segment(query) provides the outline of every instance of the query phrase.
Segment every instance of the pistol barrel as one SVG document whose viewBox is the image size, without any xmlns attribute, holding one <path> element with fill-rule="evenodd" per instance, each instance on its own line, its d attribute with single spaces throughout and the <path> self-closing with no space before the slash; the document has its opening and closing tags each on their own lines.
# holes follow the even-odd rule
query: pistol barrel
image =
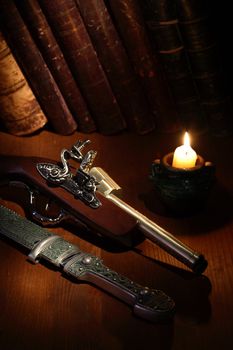
<svg viewBox="0 0 233 350">
<path fill-rule="evenodd" d="M 138 220 L 138 227 L 144 234 L 147 238 L 158 245 L 177 259 L 193 270 L 196 273 L 202 273 L 207 266 L 207 262 L 202 254 L 194 251 L 190 248 L 184 244 L 170 233 L 142 214 L 113 194 L 110 194 L 105 197 L 114 202 L 118 206 Z"/>
<path fill-rule="evenodd" d="M 103 195 L 116 205 L 136 219 L 138 227 L 148 239 L 155 243 L 185 265 L 190 268 L 196 273 L 200 274 L 205 270 L 207 266 L 207 262 L 203 255 L 193 250 L 179 240 L 170 233 L 145 216 L 122 200 L 113 193 L 115 190 L 119 190 L 121 188 L 109 176 L 104 170 L 98 167 L 91 168 L 91 173 L 96 179 L 99 183 L 97 189 Z"/>
</svg>

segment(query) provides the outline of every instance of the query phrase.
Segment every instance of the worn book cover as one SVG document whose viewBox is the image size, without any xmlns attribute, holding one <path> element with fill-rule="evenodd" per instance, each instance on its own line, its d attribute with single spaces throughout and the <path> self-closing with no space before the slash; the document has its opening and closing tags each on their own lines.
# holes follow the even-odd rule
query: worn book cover
<svg viewBox="0 0 233 350">
<path fill-rule="evenodd" d="M 124 129 L 126 125 L 119 106 L 92 43 L 82 19 L 78 8 L 76 4 L 75 0 L 56 0 L 52 1 L 40 0 L 39 2 L 46 17 L 53 30 L 74 77 L 77 81 L 97 126 L 97 130 L 104 134 L 114 134 Z"/>
<path fill-rule="evenodd" d="M 40 52 L 34 42 L 13 0 L 8 1 L 0 1 L 0 16 L 3 33 L 7 42 L 35 95 L 50 124 L 56 132 L 66 135 L 71 133 L 76 130 L 77 125 L 55 81 Z"/>
<path fill-rule="evenodd" d="M 224 74 L 224 69 L 220 55 L 217 39 L 213 24 L 213 20 L 211 12 L 211 3 L 206 0 L 177 0 L 177 12 L 181 31 L 187 53 L 190 59 L 190 63 L 193 76 L 200 98 L 204 110 L 206 114 L 210 130 L 214 135 L 223 136 L 229 134 L 232 130 L 232 117 L 233 113 L 232 106 Z"/>
<path fill-rule="evenodd" d="M 1 122 L 9 133 L 20 136 L 30 134 L 42 128 L 46 124 L 47 120 L 38 103 L 22 72 L 14 58 L 1 32 L 0 33 L 0 118 Z"/>
<path fill-rule="evenodd" d="M 60 90 L 65 101 L 78 125 L 78 130 L 85 132 L 91 132 L 95 130 L 95 124 L 93 119 L 91 116 L 86 103 L 77 85 L 60 48 L 37 0 L 27 0 L 23 1 L 17 0 L 16 3 L 19 10 L 30 32 L 54 78 Z"/>
<path fill-rule="evenodd" d="M 206 130 L 206 123 L 205 116 L 201 107 L 201 103 L 196 85 L 194 80 L 192 74 L 189 58 L 186 52 L 177 16 L 177 12 L 176 1 L 163 0 L 159 1 L 140 0 L 151 40 L 155 51 L 159 54 L 163 68 L 178 110 L 183 128 L 199 132 Z"/>
<path fill-rule="evenodd" d="M 162 68 L 158 59 L 152 50 L 146 30 L 141 9 L 138 2 L 133 0 L 104 0 L 111 12 L 120 35 L 126 49 L 129 57 L 132 63 L 138 79 L 142 85 L 145 92 L 149 100 L 151 107 L 156 119 L 158 130 L 168 132 L 177 130 L 178 126 L 178 122 L 176 113 L 167 84 L 162 71 Z"/>
<path fill-rule="evenodd" d="M 107 8 L 103 0 L 92 0 L 86 1 L 76 0 L 79 9 L 87 30 L 90 36 L 100 61 L 107 76 L 113 91 L 123 114 L 126 120 L 128 128 L 142 134 L 144 134 L 154 129 L 155 125 L 155 121 L 151 112 L 147 98 L 140 83 L 137 78 L 122 42 L 120 38 Z"/>
</svg>

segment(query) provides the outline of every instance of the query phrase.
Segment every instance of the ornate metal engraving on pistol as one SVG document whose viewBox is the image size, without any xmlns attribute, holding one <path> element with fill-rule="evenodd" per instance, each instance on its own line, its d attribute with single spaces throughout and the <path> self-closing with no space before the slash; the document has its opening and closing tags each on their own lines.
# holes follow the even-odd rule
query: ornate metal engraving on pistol
<svg viewBox="0 0 233 350">
<path fill-rule="evenodd" d="M 97 208 L 102 204 L 95 195 L 97 182 L 95 178 L 89 174 L 91 168 L 95 157 L 97 152 L 92 150 L 88 151 L 85 155 L 82 154 L 82 150 L 91 140 L 80 141 L 80 139 L 76 144 L 72 146 L 71 150 L 65 149 L 61 150 L 61 165 L 50 163 L 37 163 L 37 169 L 42 176 L 50 183 L 62 187 L 73 194 L 77 199 L 79 199 L 92 208 Z M 74 159 L 77 162 L 81 164 L 74 175 L 71 171 L 69 161 L 69 160 Z"/>
</svg>

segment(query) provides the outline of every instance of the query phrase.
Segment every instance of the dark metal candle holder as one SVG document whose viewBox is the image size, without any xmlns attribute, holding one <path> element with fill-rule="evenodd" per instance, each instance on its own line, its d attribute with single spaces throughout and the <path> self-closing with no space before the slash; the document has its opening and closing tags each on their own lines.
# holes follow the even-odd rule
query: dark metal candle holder
<svg viewBox="0 0 233 350">
<path fill-rule="evenodd" d="M 191 168 L 176 168 L 172 166 L 173 154 L 175 153 L 169 153 L 161 159 L 157 159 L 152 163 L 151 174 L 151 178 L 155 185 L 155 187 L 162 202 L 171 210 L 178 213 L 189 213 L 200 210 L 208 197 L 208 195 L 213 184 L 215 176 L 215 168 L 211 162 L 206 162 L 199 154 L 197 158 L 196 165 Z"/>
</svg>

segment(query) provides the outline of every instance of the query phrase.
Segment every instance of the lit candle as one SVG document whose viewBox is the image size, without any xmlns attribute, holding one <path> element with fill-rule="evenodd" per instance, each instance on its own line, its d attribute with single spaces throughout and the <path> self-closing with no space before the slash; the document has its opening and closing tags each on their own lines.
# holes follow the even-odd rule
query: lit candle
<svg viewBox="0 0 233 350">
<path fill-rule="evenodd" d="M 184 144 L 181 146 L 176 148 L 173 158 L 172 166 L 178 168 L 189 168 L 194 167 L 196 162 L 197 156 L 196 152 L 191 148 L 190 143 L 189 136 L 187 132 L 185 132 L 184 140 Z"/>
</svg>

